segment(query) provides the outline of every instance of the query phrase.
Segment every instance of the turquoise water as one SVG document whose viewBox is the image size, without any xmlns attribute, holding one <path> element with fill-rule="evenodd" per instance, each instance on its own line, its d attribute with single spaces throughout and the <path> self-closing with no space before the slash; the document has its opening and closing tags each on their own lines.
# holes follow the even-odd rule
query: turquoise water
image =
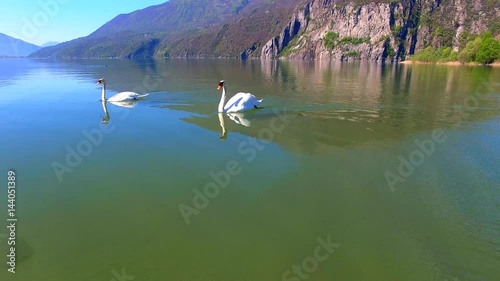
<svg viewBox="0 0 500 281">
<path fill-rule="evenodd" d="M 7 225 L 7 170 L 16 171 L 16 212 L 18 219 L 16 231 L 16 274 L 8 273 L 8 264 L 0 273 L 1 280 L 353 280 L 496 280 L 500 274 L 500 69 L 484 67 L 411 66 L 356 63 L 208 60 L 124 61 L 116 60 L 53 61 L 49 60 L 0 59 L 0 173 L 1 185 L 0 220 Z M 229 95 L 243 90 L 264 99 L 263 108 L 240 115 L 217 115 L 220 92 L 215 89 L 220 79 L 227 80 Z M 103 76 L 108 81 L 108 95 L 129 90 L 150 94 L 146 99 L 127 105 L 100 102 L 101 90 L 94 83 Z M 8 250 L 5 229 L 0 231 L 0 262 L 6 265 Z"/>
</svg>

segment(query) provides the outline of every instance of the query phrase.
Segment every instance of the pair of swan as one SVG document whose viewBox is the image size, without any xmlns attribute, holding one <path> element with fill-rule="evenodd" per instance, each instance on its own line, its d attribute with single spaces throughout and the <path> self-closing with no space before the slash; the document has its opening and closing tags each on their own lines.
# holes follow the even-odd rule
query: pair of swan
<svg viewBox="0 0 500 281">
<path fill-rule="evenodd" d="M 222 89 L 222 95 L 219 104 L 218 108 L 218 112 L 231 113 L 241 112 L 258 108 L 263 99 L 258 99 L 253 95 L 249 93 L 244 93 L 240 92 L 235 95 L 226 102 L 227 85 L 225 81 L 221 80 L 218 85 L 217 90 Z M 133 92 L 128 91 L 126 92 L 121 92 L 113 96 L 106 100 L 106 80 L 102 78 L 97 81 L 97 85 L 102 85 L 102 101 L 117 102 L 124 102 L 133 101 L 144 98 L 150 94 L 140 94 Z"/>
</svg>

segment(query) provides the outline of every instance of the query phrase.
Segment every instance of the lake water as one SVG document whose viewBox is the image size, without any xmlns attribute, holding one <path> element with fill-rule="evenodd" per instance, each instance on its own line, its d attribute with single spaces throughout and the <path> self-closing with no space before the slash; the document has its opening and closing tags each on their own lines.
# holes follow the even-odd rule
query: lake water
<svg viewBox="0 0 500 281">
<path fill-rule="evenodd" d="M 68 61 L 0 59 L 0 133 L 1 225 L 7 225 L 7 170 L 16 172 L 16 274 L 7 272 L 7 227 L 0 228 L 0 280 L 94 281 L 217 280 L 499 280 L 500 264 L 500 69 L 485 67 L 456 67 L 425 65 L 386 65 L 363 63 L 209 60 L 171 60 L 157 61 L 103 60 Z M 264 99 L 263 108 L 240 115 L 216 114 L 221 92 L 215 89 L 220 79 L 227 80 L 229 95 L 243 90 Z M 151 93 L 147 98 L 132 105 L 102 103 L 97 79 L 106 77 L 109 95 L 128 90 Z"/>
</svg>

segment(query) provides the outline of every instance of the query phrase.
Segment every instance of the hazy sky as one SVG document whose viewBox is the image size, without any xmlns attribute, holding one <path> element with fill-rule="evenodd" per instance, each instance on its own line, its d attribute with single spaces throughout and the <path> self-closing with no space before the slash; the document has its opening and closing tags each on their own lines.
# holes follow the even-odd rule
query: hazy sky
<svg viewBox="0 0 500 281">
<path fill-rule="evenodd" d="M 34 44 L 41 45 L 49 41 L 53 41 L 62 42 L 88 35 L 107 22 L 119 14 L 127 13 L 150 6 L 167 2 L 167 0 L 50 0 L 0 0 L 0 32 L 8 35 Z"/>
</svg>

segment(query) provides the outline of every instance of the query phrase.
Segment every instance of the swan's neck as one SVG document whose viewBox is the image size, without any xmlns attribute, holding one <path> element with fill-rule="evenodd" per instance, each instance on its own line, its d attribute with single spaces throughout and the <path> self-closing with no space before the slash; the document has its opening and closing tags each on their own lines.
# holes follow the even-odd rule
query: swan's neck
<svg viewBox="0 0 500 281">
<path fill-rule="evenodd" d="M 106 101 L 106 84 L 107 83 L 103 82 L 102 87 L 102 101 Z"/>
<path fill-rule="evenodd" d="M 224 85 L 222 90 L 222 94 L 218 109 L 218 112 L 224 112 L 224 105 L 226 97 L 226 86 Z"/>
</svg>

